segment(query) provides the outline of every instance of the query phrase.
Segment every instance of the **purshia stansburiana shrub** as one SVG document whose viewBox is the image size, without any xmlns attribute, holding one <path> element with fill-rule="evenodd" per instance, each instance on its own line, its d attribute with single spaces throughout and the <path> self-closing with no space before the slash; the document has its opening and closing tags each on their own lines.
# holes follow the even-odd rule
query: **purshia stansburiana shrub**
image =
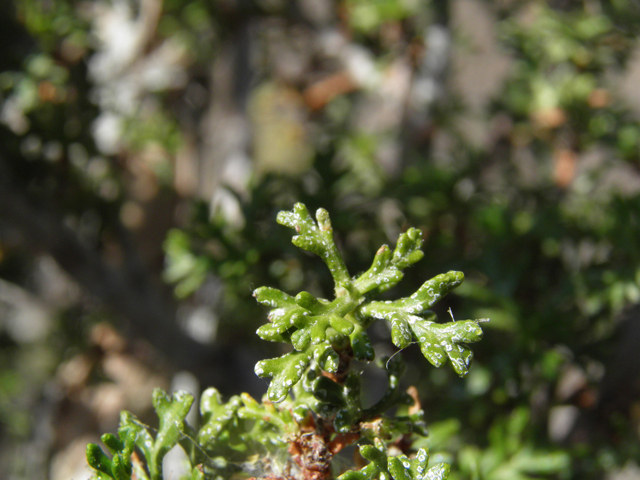
<svg viewBox="0 0 640 480">
<path fill-rule="evenodd" d="M 292 350 L 282 356 L 258 362 L 254 370 L 258 376 L 272 379 L 265 397 L 260 403 L 247 394 L 234 396 L 225 403 L 216 388 L 208 388 L 201 396 L 199 426 L 190 426 L 185 420 L 193 401 L 192 395 L 181 391 L 169 396 L 159 389 L 154 392 L 153 403 L 159 419 L 159 428 L 152 429 L 127 412 L 122 412 L 117 435 L 107 434 L 101 438 L 112 455 L 106 455 L 98 445 L 90 444 L 87 449 L 88 462 L 99 480 L 159 480 L 163 478 L 162 459 L 169 450 L 179 443 L 189 457 L 188 477 L 192 480 L 258 477 L 274 480 L 322 480 L 336 477 L 340 480 L 426 480 L 447 479 L 450 465 L 442 463 L 430 465 L 427 449 L 412 450 L 412 440 L 427 435 L 416 388 L 402 389 L 399 381 L 405 369 L 400 355 L 379 359 L 376 363 L 387 375 L 386 393 L 373 405 L 364 409 L 360 396 L 362 366 L 376 358 L 367 330 L 376 320 L 389 321 L 392 343 L 401 349 L 417 342 L 425 358 L 438 368 L 449 359 L 458 376 L 466 376 L 473 355 L 467 345 L 482 339 L 481 319 L 438 323 L 430 308 L 463 281 L 463 273 L 451 271 L 428 280 L 412 295 L 392 301 L 375 300 L 378 296 L 398 283 L 403 277 L 403 270 L 423 258 L 421 230 L 411 228 L 401 235 L 394 250 L 384 244 L 378 251 L 369 270 L 356 277 L 350 275 L 334 241 L 330 219 L 326 210 L 319 209 L 314 220 L 304 205 L 296 204 L 293 210 L 280 212 L 276 221 L 295 230 L 294 245 L 320 256 L 330 271 L 335 283 L 335 299 L 327 300 L 302 291 L 294 297 L 274 288 L 260 287 L 253 293 L 258 302 L 270 308 L 269 321 L 256 332 L 263 340 L 292 344 Z M 354 463 L 347 468 L 344 461 L 334 461 L 338 452 L 354 444 Z"/>
</svg>

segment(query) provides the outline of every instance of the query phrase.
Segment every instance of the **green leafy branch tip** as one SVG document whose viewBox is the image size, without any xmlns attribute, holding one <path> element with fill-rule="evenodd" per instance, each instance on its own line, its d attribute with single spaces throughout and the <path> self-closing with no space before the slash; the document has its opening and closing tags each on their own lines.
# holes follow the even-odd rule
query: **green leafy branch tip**
<svg viewBox="0 0 640 480">
<path fill-rule="evenodd" d="M 428 451 L 424 448 L 419 449 L 414 458 L 410 459 L 404 454 L 388 457 L 385 445 L 377 438 L 374 445 L 362 445 L 359 450 L 362 457 L 370 462 L 367 466 L 357 471 L 349 471 L 339 476 L 337 480 L 371 480 L 375 478 L 382 480 L 445 480 L 449 477 L 450 466 L 441 462 L 428 469 Z"/>
<path fill-rule="evenodd" d="M 292 243 L 300 248 L 320 256 L 327 265 L 336 283 L 336 293 L 341 288 L 348 288 L 351 284 L 351 279 L 333 238 L 333 231 L 328 212 L 321 208 L 316 211 L 317 224 L 313 219 L 304 204 L 296 203 L 292 211 L 281 211 L 277 216 L 277 222 L 294 229 L 298 234 L 292 238 Z"/>
<path fill-rule="evenodd" d="M 336 298 L 332 301 L 315 297 L 307 292 L 302 292 L 294 297 L 274 288 L 262 287 L 255 290 L 254 295 L 258 302 L 271 308 L 268 323 L 257 330 L 257 334 L 265 340 L 292 344 L 294 350 L 283 356 L 258 362 L 255 371 L 258 376 L 271 378 L 267 395 L 269 400 L 279 402 L 285 399 L 290 389 L 301 380 L 305 371 L 313 364 L 330 373 L 346 378 L 339 373 L 341 363 L 347 365 L 346 356 L 366 361 L 374 360 L 374 352 L 366 330 L 373 320 L 385 320 L 391 323 L 391 335 L 393 343 L 402 349 L 414 342 L 418 343 L 424 356 L 436 367 L 442 366 L 448 358 L 457 374 L 463 376 L 467 375 L 473 355 L 467 344 L 479 341 L 483 335 L 478 320 L 469 320 L 439 324 L 430 308 L 465 280 L 461 272 L 451 271 L 437 276 L 427 281 L 411 296 L 393 301 L 376 301 L 371 298 L 395 285 L 403 278 L 403 270 L 422 259 L 422 232 L 412 227 L 401 235 L 394 250 L 385 245 L 378 250 L 369 269 L 354 280 L 351 279 L 335 244 L 330 219 L 326 210 L 319 209 L 314 220 L 304 205 L 298 202 L 292 210 L 278 213 L 278 222 L 296 230 L 293 243 L 303 249 L 319 255 L 326 263 L 334 279 Z"/>
<path fill-rule="evenodd" d="M 360 441 L 360 455 L 370 462 L 363 469 L 342 474 L 337 480 L 445 480 L 449 473 L 449 465 L 438 464 L 428 468 L 428 450 L 420 449 L 415 456 L 389 456 L 385 442 L 396 442 L 427 435 L 423 412 L 415 388 L 404 390 L 401 386 L 404 364 L 401 356 L 381 357 L 376 363 L 387 375 L 387 388 L 377 402 L 365 408 L 360 397 L 362 368 L 351 360 L 372 361 L 376 357 L 366 329 L 377 319 L 390 322 L 392 343 L 402 349 L 416 342 L 429 362 L 440 368 L 449 358 L 455 371 L 463 377 L 468 371 L 473 354 L 467 345 L 482 338 L 481 319 L 437 323 L 432 307 L 465 279 L 461 272 L 452 271 L 436 276 L 425 282 L 410 296 L 395 300 L 379 301 L 374 298 L 403 279 L 404 271 L 423 257 L 421 231 L 411 228 L 401 235 L 394 250 L 385 245 L 378 250 L 369 270 L 351 279 L 336 246 L 328 213 L 320 208 L 314 221 L 303 204 L 296 204 L 292 212 L 279 212 L 279 223 L 295 229 L 294 244 L 320 256 L 329 268 L 335 282 L 335 299 L 327 300 L 303 291 L 294 296 L 268 286 L 254 290 L 256 301 L 270 308 L 268 323 L 258 328 L 257 333 L 264 340 L 291 344 L 292 349 L 284 355 L 258 362 L 254 370 L 258 376 L 271 378 L 266 396 L 260 403 L 246 393 L 234 396 L 225 402 L 216 388 L 208 388 L 201 395 L 199 428 L 190 427 L 186 420 L 194 399 L 189 393 L 180 391 L 170 395 L 157 388 L 153 393 L 153 406 L 159 419 L 158 430 L 150 428 L 129 412 L 122 412 L 117 435 L 107 434 L 101 438 L 110 455 L 93 443 L 87 447 L 87 458 L 97 480 L 163 480 L 162 463 L 167 452 L 179 445 L 187 455 L 190 465 L 185 477 L 194 480 L 239 478 L 243 473 L 250 474 L 252 458 L 261 457 L 267 462 L 275 462 L 272 473 L 290 471 L 293 462 L 300 470 L 301 479 L 327 480 L 331 474 L 330 458 L 345 447 Z M 284 451 L 291 455 L 288 460 L 282 460 Z"/>
<path fill-rule="evenodd" d="M 483 333 L 479 323 L 485 319 L 456 321 L 441 324 L 435 323 L 436 315 L 428 309 L 437 303 L 442 297 L 462 283 L 464 276 L 462 272 L 451 271 L 426 281 L 412 296 L 394 301 L 374 301 L 361 305 L 355 314 L 360 317 L 387 320 L 391 325 L 392 342 L 400 348 L 405 348 L 414 341 L 418 342 L 423 354 L 434 366 L 439 367 L 449 358 L 456 373 L 461 376 L 467 375 L 473 354 L 466 344 L 479 341 L 482 337 Z"/>
<path fill-rule="evenodd" d="M 160 422 L 157 431 L 146 425 L 129 412 L 121 412 L 118 435 L 103 434 L 102 441 L 111 453 L 111 459 L 98 445 L 88 444 L 86 456 L 89 464 L 94 470 L 94 480 L 159 480 L 163 479 L 162 462 L 167 452 L 179 444 L 187 454 L 190 462 L 190 480 L 203 480 L 207 478 L 228 478 L 238 467 L 230 462 L 240 461 L 257 452 L 277 451 L 286 445 L 286 437 L 299 429 L 289 408 L 280 409 L 270 402 L 258 402 L 246 393 L 232 397 L 225 403 L 216 388 L 208 388 L 201 394 L 200 409 L 201 418 L 199 430 L 195 430 L 185 420 L 193 401 L 193 396 L 187 392 L 179 391 L 170 396 L 160 389 L 156 389 L 153 394 L 153 404 Z"/>
<path fill-rule="evenodd" d="M 130 480 L 133 471 L 131 459 L 131 455 L 134 449 L 136 436 L 135 432 L 129 429 L 121 429 L 118 436 L 111 434 L 105 434 L 100 438 L 112 455 L 110 459 L 97 444 L 90 444 L 87 446 L 86 455 L 88 463 L 97 473 L 97 478 L 101 480 L 111 479 L 118 480 Z"/>
<path fill-rule="evenodd" d="M 398 283 L 403 277 L 402 270 L 410 266 L 423 258 L 424 254 L 420 249 L 422 245 L 422 232 L 414 228 L 410 228 L 409 230 L 401 235 L 393 253 L 387 245 L 383 245 L 378 251 L 375 256 L 371 267 L 356 280 L 356 287 L 361 294 L 373 291 L 380 293 L 389 289 Z"/>
<path fill-rule="evenodd" d="M 160 389 L 154 389 L 152 401 L 160 422 L 155 438 L 152 435 L 150 429 L 129 412 L 122 412 L 120 418 L 120 426 L 118 432 L 118 436 L 107 434 L 102 437 L 103 442 L 112 454 L 111 460 L 96 444 L 89 444 L 87 448 L 87 458 L 89 465 L 95 469 L 99 480 L 129 480 L 134 473 L 136 478 L 143 480 L 162 480 L 162 458 L 188 434 L 185 419 L 193 401 L 193 396 L 183 391 L 178 391 L 171 397 Z M 141 463 L 132 462 L 134 447 L 139 448 L 146 460 L 148 475 Z"/>
</svg>

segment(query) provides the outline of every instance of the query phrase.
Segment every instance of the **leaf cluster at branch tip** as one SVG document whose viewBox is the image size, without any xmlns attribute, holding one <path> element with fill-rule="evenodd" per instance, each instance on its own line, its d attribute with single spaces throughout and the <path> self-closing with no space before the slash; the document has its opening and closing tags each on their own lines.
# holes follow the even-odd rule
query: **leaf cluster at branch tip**
<svg viewBox="0 0 640 480">
<path fill-rule="evenodd" d="M 479 341 L 483 334 L 478 320 L 455 321 L 443 324 L 435 323 L 436 315 L 429 309 L 462 282 L 465 276 L 460 272 L 451 271 L 428 280 L 411 296 L 393 301 L 373 301 L 374 297 L 394 286 L 403 278 L 403 271 L 423 258 L 421 230 L 411 228 L 401 235 L 394 251 L 384 244 L 377 252 L 370 268 L 356 278 L 351 278 L 335 243 L 330 219 L 326 210 L 319 209 L 314 220 L 304 205 L 297 203 L 292 210 L 278 213 L 278 222 L 295 230 L 296 234 L 292 240 L 295 245 L 319 256 L 327 265 L 334 280 L 336 296 L 332 301 L 316 297 L 305 291 L 294 297 L 271 287 L 261 287 L 253 293 L 258 302 L 270 307 L 269 323 L 259 328 L 257 334 L 265 340 L 292 344 L 294 351 L 279 357 L 258 362 L 255 369 L 257 375 L 272 378 L 267 394 L 270 401 L 279 402 L 285 399 L 290 389 L 301 380 L 305 371 L 314 363 L 328 373 L 337 374 L 346 350 L 358 360 L 372 361 L 374 354 L 366 329 L 376 319 L 390 322 L 392 342 L 401 349 L 414 342 L 418 343 L 425 358 L 436 367 L 442 366 L 448 357 L 457 375 L 466 376 L 473 356 L 467 344 Z"/>
<path fill-rule="evenodd" d="M 296 204 L 291 212 L 279 212 L 278 222 L 295 230 L 293 244 L 317 255 L 325 262 L 334 280 L 335 299 L 317 298 L 307 291 L 293 296 L 272 287 L 257 288 L 253 293 L 258 302 L 269 307 L 268 323 L 258 328 L 257 333 L 263 340 L 290 344 L 293 349 L 284 355 L 258 362 L 254 369 L 258 376 L 271 378 L 265 400 L 260 403 L 247 394 L 233 396 L 225 403 L 217 389 L 209 388 L 201 394 L 199 427 L 195 429 L 185 421 L 194 399 L 187 392 L 177 392 L 170 396 L 158 388 L 153 394 L 153 405 L 160 421 L 156 431 L 130 413 L 122 412 L 117 435 L 106 434 L 101 438 L 110 453 L 110 457 L 97 445 L 88 445 L 87 458 L 97 480 L 163 480 L 163 457 L 178 444 L 188 456 L 189 462 L 186 478 L 193 480 L 240 478 L 244 473 L 271 479 L 275 472 L 289 472 L 294 463 L 300 479 L 327 480 L 331 477 L 331 455 L 358 441 L 360 454 L 368 463 L 363 469 L 343 473 L 337 480 L 447 480 L 450 466 L 442 463 L 429 467 L 427 449 L 421 449 L 412 457 L 402 454 L 392 457 L 386 445 L 398 445 L 415 435 L 426 436 L 424 416 L 415 388 L 404 391 L 400 381 L 404 371 L 402 356 L 380 357 L 376 363 L 386 374 L 387 384 L 383 394 L 373 405 L 365 408 L 360 397 L 362 370 L 353 360 L 368 362 L 375 360 L 375 353 L 367 332 L 373 322 L 380 320 L 389 322 L 392 341 L 400 350 L 416 342 L 426 359 L 439 368 L 449 359 L 459 376 L 466 376 L 473 356 L 468 344 L 481 340 L 482 332 L 479 319 L 439 323 L 431 308 L 449 292 L 462 283 L 464 277 L 461 272 L 450 271 L 426 281 L 410 296 L 393 300 L 376 300 L 377 296 L 395 286 L 404 277 L 404 270 L 423 258 L 421 230 L 411 228 L 401 235 L 394 250 L 384 245 L 377 251 L 370 268 L 359 276 L 351 278 L 334 240 L 331 222 L 327 210 L 319 209 L 314 220 L 303 204 Z M 252 474 L 251 460 L 256 456 L 272 465 L 268 473 Z M 284 452 L 289 454 L 286 466 L 276 465 Z M 299 478 L 288 474 L 285 479 Z"/>
</svg>

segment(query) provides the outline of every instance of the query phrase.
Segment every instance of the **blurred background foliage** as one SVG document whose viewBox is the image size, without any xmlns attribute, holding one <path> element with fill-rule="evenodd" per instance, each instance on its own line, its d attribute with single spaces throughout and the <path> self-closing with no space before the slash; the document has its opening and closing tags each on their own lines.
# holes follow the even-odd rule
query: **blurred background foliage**
<svg viewBox="0 0 640 480">
<path fill-rule="evenodd" d="M 418 386 L 430 424 L 432 457 L 453 461 L 453 479 L 639 479 L 640 464 L 640 168 L 640 5 L 637 1 L 433 0 L 13 0 L 0 3 L 0 470 L 4 479 L 88 479 L 83 448 L 114 427 L 123 407 L 146 418 L 154 386 L 200 389 L 213 384 L 226 395 L 247 391 L 259 397 L 267 385 L 253 375 L 253 363 L 275 353 L 253 334 L 266 316 L 250 295 L 260 285 L 330 296 L 331 280 L 317 260 L 295 252 L 288 231 L 274 223 L 276 213 L 298 201 L 330 211 L 338 241 L 353 275 L 367 269 L 375 251 L 411 225 L 423 229 L 426 259 L 411 270 L 393 295 L 407 294 L 427 278 L 450 269 L 464 270 L 467 280 L 446 303 L 457 319 L 491 317 L 468 379 L 460 380 L 447 369 L 425 368 L 415 345 L 402 352 L 410 364 L 407 382 Z M 375 347 L 382 353 L 393 353 L 381 340 Z"/>
</svg>

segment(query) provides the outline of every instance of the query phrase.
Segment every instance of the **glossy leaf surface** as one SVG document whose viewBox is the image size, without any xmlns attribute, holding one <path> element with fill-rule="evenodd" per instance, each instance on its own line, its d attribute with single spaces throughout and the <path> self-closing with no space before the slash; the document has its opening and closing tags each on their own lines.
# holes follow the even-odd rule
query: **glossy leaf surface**
<svg viewBox="0 0 640 480">
<path fill-rule="evenodd" d="M 340 476 L 337 480 L 371 480 L 375 478 L 382 480 L 447 480 L 451 468 L 447 464 L 439 463 L 428 469 L 428 462 L 429 458 L 427 450 L 423 448 L 419 449 L 414 458 L 410 460 L 406 455 L 388 456 L 384 445 L 380 440 L 376 440 L 375 445 L 366 445 L 360 446 L 360 455 L 371 462 L 360 470 L 347 472 Z"/>
</svg>

